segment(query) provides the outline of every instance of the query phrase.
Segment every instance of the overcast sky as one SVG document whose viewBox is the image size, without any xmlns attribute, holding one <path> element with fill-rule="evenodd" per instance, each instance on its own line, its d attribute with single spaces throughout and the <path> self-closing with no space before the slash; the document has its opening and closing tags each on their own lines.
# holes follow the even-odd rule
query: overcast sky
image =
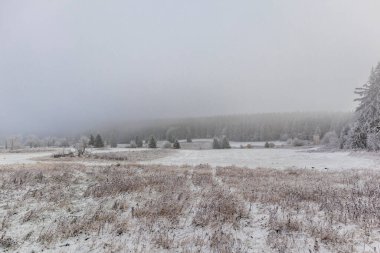
<svg viewBox="0 0 380 253">
<path fill-rule="evenodd" d="M 367 80 L 371 67 L 380 60 L 380 1 L 376 0 L 233 0 L 149 0 L 59 0 L 0 0 L 0 132 L 41 131 L 64 128 L 68 126 L 86 126 L 90 122 L 102 122 L 118 119 L 137 119 L 241 113 L 297 111 L 352 111 L 354 107 L 353 101 L 353 90 Z"/>
</svg>

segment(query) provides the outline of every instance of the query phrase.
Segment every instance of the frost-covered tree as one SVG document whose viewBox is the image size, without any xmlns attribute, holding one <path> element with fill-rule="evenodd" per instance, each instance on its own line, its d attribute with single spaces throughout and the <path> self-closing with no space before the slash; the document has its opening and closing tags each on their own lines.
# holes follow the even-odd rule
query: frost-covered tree
<svg viewBox="0 0 380 253">
<path fill-rule="evenodd" d="M 220 149 L 221 148 L 218 138 L 214 138 L 213 141 L 213 149 Z"/>
<path fill-rule="evenodd" d="M 95 138 L 91 133 L 89 140 L 89 144 L 88 142 L 89 146 L 95 146 Z"/>
<path fill-rule="evenodd" d="M 135 138 L 135 143 L 138 148 L 144 147 L 143 146 L 143 142 L 137 135 Z"/>
<path fill-rule="evenodd" d="M 98 135 L 96 136 L 94 145 L 96 148 L 100 148 L 104 147 L 104 143 L 102 137 L 101 138 L 100 134 L 96 134 Z"/>
<path fill-rule="evenodd" d="M 30 135 L 27 137 L 26 144 L 26 145 L 30 147 L 31 148 L 36 148 L 41 146 L 41 142 L 39 138 L 35 135 Z"/>
<path fill-rule="evenodd" d="M 231 148 L 228 138 L 225 136 L 223 136 L 221 142 L 221 146 L 223 149 L 227 149 Z"/>
<path fill-rule="evenodd" d="M 178 140 L 175 140 L 173 144 L 173 148 L 176 149 L 180 149 L 181 148 L 180 144 Z"/>
<path fill-rule="evenodd" d="M 74 146 L 76 152 L 78 156 L 79 157 L 83 155 L 84 155 L 86 148 L 88 147 L 89 139 L 87 136 L 82 136 L 79 140 Z"/>
<path fill-rule="evenodd" d="M 153 136 L 152 135 L 149 139 L 148 146 L 150 148 L 157 148 L 157 142 L 155 137 Z"/>
<path fill-rule="evenodd" d="M 133 140 L 131 140 L 130 143 L 129 147 L 132 148 L 137 148 L 137 145 L 135 141 Z"/>
<path fill-rule="evenodd" d="M 375 141 L 379 138 L 375 137 L 380 133 L 380 62 L 376 68 L 372 69 L 368 82 L 361 87 L 356 89 L 355 93 L 360 97 L 354 100 L 360 102 L 356 110 L 355 121 L 351 128 L 349 135 L 350 141 L 352 148 L 360 148 L 358 149 L 369 148 L 369 140 L 371 143 L 371 149 L 375 147 L 380 145 L 374 145 L 373 141 Z"/>
<path fill-rule="evenodd" d="M 331 132 L 327 132 L 323 137 L 321 141 L 322 144 L 326 146 L 331 147 L 338 148 L 339 146 L 339 139 L 335 131 L 329 131 Z"/>
</svg>

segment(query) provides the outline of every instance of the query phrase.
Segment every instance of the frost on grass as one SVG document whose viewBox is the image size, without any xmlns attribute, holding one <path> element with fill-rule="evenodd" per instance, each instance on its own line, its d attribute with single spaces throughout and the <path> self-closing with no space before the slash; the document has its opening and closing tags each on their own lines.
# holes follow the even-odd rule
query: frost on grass
<svg viewBox="0 0 380 253">
<path fill-rule="evenodd" d="M 146 165 L 98 166 L 87 167 L 83 165 L 53 163 L 2 167 L 0 178 L 0 223 L 0 246 L 2 250 L 25 252 L 46 250 L 56 252 L 244 252 L 373 252 L 379 251 L 380 195 L 380 172 L 372 171 L 348 170 L 343 173 L 331 171 L 301 170 L 246 169 L 237 167 L 213 168 L 206 166 L 189 167 Z"/>
</svg>

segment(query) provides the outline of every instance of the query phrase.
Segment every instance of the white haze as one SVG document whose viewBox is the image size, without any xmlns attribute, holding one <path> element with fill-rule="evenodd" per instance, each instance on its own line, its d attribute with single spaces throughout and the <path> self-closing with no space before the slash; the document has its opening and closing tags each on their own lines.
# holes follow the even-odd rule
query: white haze
<svg viewBox="0 0 380 253">
<path fill-rule="evenodd" d="M 42 0 L 1 0 L 0 8 L 0 133 L 37 132 L 55 132 L 73 130 L 107 122 L 155 118 L 199 116 L 221 114 L 296 111 L 353 111 L 353 90 L 366 81 L 371 68 L 380 58 L 380 2 L 376 0 L 323 0 L 319 1 L 297 0 L 282 1 L 268 0 L 257 1 L 251 0 L 236 1 L 218 0 L 200 1 L 164 0 L 160 1 L 94 0 L 64 0 L 60 1 Z"/>
</svg>

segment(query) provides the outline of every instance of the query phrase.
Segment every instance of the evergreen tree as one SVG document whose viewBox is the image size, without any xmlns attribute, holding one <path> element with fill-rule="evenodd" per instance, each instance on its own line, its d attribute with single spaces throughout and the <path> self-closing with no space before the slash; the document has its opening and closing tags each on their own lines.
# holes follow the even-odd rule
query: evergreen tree
<svg viewBox="0 0 380 253">
<path fill-rule="evenodd" d="M 213 149 L 220 149 L 221 147 L 221 146 L 218 139 L 215 137 L 213 140 Z"/>
<path fill-rule="evenodd" d="M 232 148 L 231 147 L 228 139 L 225 135 L 224 137 L 223 135 L 221 143 L 221 148 L 226 149 Z"/>
<path fill-rule="evenodd" d="M 104 143 L 101 136 L 99 135 L 101 134 L 98 134 L 95 139 L 94 147 L 95 146 L 97 148 L 99 148 L 104 147 Z"/>
<path fill-rule="evenodd" d="M 371 136 L 371 147 L 376 147 L 376 145 L 372 142 L 378 138 L 376 136 L 380 134 L 380 62 L 376 68 L 372 70 L 371 74 L 367 83 L 365 84 L 361 88 L 357 88 L 355 92 L 360 97 L 355 100 L 359 102 L 359 105 L 356 110 L 356 119 L 351 129 L 350 137 L 350 141 L 353 148 L 368 148 L 368 136 Z"/>
<path fill-rule="evenodd" d="M 180 149 L 181 148 L 180 144 L 178 140 L 175 140 L 173 146 L 174 149 Z"/>
<path fill-rule="evenodd" d="M 88 145 L 91 146 L 95 146 L 95 139 L 93 135 L 91 134 L 90 136 Z"/>
<path fill-rule="evenodd" d="M 144 147 L 143 146 L 143 142 L 137 135 L 135 138 L 135 143 L 138 148 Z"/>
<path fill-rule="evenodd" d="M 148 147 L 151 148 L 157 148 L 157 142 L 154 136 L 151 136 L 148 143 Z"/>
</svg>

